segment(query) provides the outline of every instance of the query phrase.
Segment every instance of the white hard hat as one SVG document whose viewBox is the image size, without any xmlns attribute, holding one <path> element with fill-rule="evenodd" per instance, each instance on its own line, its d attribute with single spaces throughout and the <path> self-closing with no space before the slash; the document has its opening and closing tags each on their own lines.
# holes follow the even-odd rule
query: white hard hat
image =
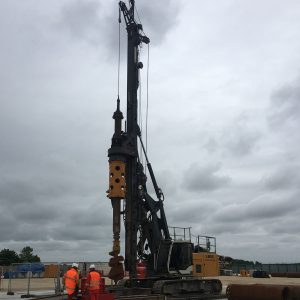
<svg viewBox="0 0 300 300">
<path fill-rule="evenodd" d="M 95 265 L 93 264 L 91 264 L 89 268 L 91 269 L 95 269 Z"/>
<path fill-rule="evenodd" d="M 79 267 L 78 263 L 72 263 L 72 267 L 74 267 L 78 268 Z"/>
</svg>

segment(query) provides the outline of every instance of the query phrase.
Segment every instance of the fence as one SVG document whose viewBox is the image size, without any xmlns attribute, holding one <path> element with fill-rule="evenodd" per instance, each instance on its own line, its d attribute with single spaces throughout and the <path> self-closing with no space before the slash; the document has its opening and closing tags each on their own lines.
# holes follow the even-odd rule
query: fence
<svg viewBox="0 0 300 300">
<path fill-rule="evenodd" d="M 274 274 L 279 273 L 283 274 L 284 273 L 300 273 L 300 263 L 294 263 L 292 264 L 233 264 L 231 270 L 232 268 L 232 272 L 237 274 L 241 273 L 241 270 L 255 270 L 253 269 L 265 271 L 270 274 Z"/>
<path fill-rule="evenodd" d="M 4 270 L 4 267 L 2 266 L 0 266 L 0 291 L 2 291 L 2 282 L 4 278 L 3 274 Z"/>
<path fill-rule="evenodd" d="M 23 294 L 22 297 L 30 297 L 34 295 L 47 295 L 52 294 L 61 295 L 63 292 L 62 278 L 65 272 L 70 268 L 72 263 L 68 262 L 63 263 L 29 263 L 13 264 L 9 266 L 0 266 L 1 273 L 0 286 L 0 290 L 5 292 L 9 295 L 12 295 L 16 292 Z M 84 278 L 89 270 L 89 264 L 94 264 L 97 270 L 101 272 L 104 277 L 108 275 L 109 267 L 107 262 L 80 262 L 79 267 L 80 275 Z M 108 283 L 112 283 L 109 280 Z"/>
</svg>

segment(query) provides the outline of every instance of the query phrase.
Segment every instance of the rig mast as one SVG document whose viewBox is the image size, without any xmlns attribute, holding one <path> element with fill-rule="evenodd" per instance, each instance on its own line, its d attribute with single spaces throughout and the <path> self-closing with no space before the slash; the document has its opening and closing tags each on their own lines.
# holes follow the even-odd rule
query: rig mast
<svg viewBox="0 0 300 300">
<path fill-rule="evenodd" d="M 115 132 L 112 141 L 112 145 L 108 152 L 110 164 L 110 187 L 107 195 L 111 199 L 113 208 L 113 222 L 114 242 L 113 251 L 109 253 L 113 256 L 110 263 L 112 267 L 111 278 L 120 277 L 121 268 L 120 264 L 123 258 L 119 256 L 120 250 L 119 242 L 120 230 L 120 203 L 121 199 L 125 199 L 125 229 L 126 233 L 125 242 L 125 269 L 129 271 L 130 277 L 134 277 L 136 272 L 135 266 L 137 259 L 137 234 L 140 223 L 140 206 L 138 202 L 139 198 L 138 192 L 139 176 L 142 166 L 139 162 L 138 147 L 138 138 L 140 131 L 137 121 L 137 113 L 138 107 L 137 96 L 137 92 L 139 85 L 139 70 L 144 66 L 139 60 L 139 51 L 138 47 L 142 42 L 147 44 L 150 42 L 149 38 L 142 34 L 142 25 L 137 23 L 134 16 L 135 8 L 135 0 L 130 0 L 130 8 L 128 9 L 125 3 L 121 1 L 119 3 L 120 10 L 123 14 L 126 25 L 128 39 L 127 60 L 127 125 L 126 132 L 122 132 L 121 123 L 123 116 L 119 108 L 119 104 L 120 100 L 118 99 L 117 109 L 113 117 L 115 120 Z"/>
</svg>

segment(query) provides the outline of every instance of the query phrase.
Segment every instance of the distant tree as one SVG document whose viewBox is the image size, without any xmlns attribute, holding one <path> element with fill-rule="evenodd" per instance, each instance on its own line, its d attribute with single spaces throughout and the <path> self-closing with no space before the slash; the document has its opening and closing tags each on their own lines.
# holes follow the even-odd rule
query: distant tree
<svg viewBox="0 0 300 300">
<path fill-rule="evenodd" d="M 20 259 L 18 255 L 14 250 L 4 249 L 0 251 L 0 265 L 3 265 L 7 266 L 13 263 L 16 263 L 20 262 Z"/>
<path fill-rule="evenodd" d="M 27 246 L 22 249 L 20 254 L 19 257 L 21 262 L 40 262 L 40 257 L 36 255 L 33 255 L 33 248 Z"/>
</svg>

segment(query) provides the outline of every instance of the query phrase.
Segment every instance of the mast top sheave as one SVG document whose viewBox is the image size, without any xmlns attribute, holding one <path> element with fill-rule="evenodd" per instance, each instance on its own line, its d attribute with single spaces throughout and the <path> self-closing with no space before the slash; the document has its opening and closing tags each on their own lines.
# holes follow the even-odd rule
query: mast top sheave
<svg viewBox="0 0 300 300">
<path fill-rule="evenodd" d="M 135 9 L 135 2 L 134 0 L 130 0 L 130 8 L 128 9 L 125 3 L 122 1 L 119 2 L 119 6 L 121 11 L 122 11 L 126 25 L 127 30 L 132 26 L 136 27 L 137 30 L 142 31 L 143 31 L 143 29 L 142 24 L 137 23 L 135 19 L 134 13 Z M 139 37 L 140 39 L 138 44 L 140 44 L 142 42 L 146 44 L 150 44 L 150 40 L 146 35 L 139 33 Z"/>
</svg>

